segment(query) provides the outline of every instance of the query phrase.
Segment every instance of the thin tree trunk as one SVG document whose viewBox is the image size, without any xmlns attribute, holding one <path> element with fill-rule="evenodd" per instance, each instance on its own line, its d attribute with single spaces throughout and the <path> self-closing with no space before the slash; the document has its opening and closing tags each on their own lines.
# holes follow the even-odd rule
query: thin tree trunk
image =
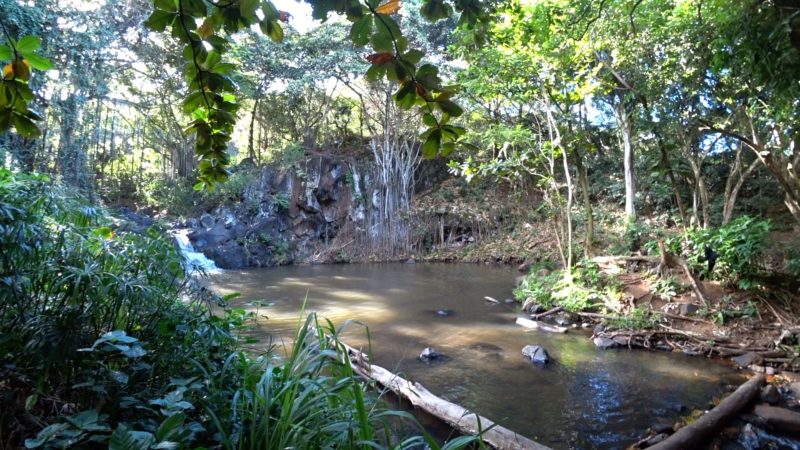
<svg viewBox="0 0 800 450">
<path fill-rule="evenodd" d="M 624 99 L 620 97 L 614 108 L 619 128 L 620 136 L 622 141 L 624 154 L 623 163 L 625 186 L 625 214 L 630 222 L 636 222 L 635 199 L 635 192 L 636 194 L 634 171 L 634 152 L 632 144 L 632 134 L 633 132 L 628 111 L 626 109 Z"/>
</svg>

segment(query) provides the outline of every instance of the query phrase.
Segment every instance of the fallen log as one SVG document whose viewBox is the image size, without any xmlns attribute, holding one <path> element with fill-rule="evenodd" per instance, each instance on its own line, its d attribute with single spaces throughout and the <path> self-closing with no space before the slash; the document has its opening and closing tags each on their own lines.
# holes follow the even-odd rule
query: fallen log
<svg viewBox="0 0 800 450">
<path fill-rule="evenodd" d="M 518 317 L 515 323 L 529 329 L 536 329 L 548 332 L 555 333 L 566 333 L 568 329 L 567 327 L 552 325 L 543 322 L 527 319 L 522 317 Z"/>
<path fill-rule="evenodd" d="M 534 319 L 539 319 L 559 312 L 563 311 L 563 307 L 556 307 L 547 311 L 537 314 L 533 314 L 530 316 Z"/>
<path fill-rule="evenodd" d="M 663 441 L 648 448 L 648 450 L 675 450 L 695 448 L 699 448 L 701 443 L 708 438 L 723 424 L 752 402 L 759 394 L 762 387 L 765 383 L 765 375 L 757 374 L 724 399 L 713 409 L 690 424 L 678 430 Z"/>
<path fill-rule="evenodd" d="M 800 428 L 800 413 L 784 408 L 760 404 L 755 406 L 754 411 L 755 415 L 761 418 L 772 428 L 778 431 L 788 433 L 797 433 Z"/>
<path fill-rule="evenodd" d="M 458 405 L 443 399 L 431 393 L 419 383 L 410 381 L 379 366 L 370 364 L 366 355 L 345 344 L 341 343 L 348 352 L 350 364 L 355 373 L 367 379 L 373 380 L 389 389 L 399 396 L 405 398 L 413 405 L 442 420 L 460 432 L 472 435 L 480 435 L 482 440 L 498 450 L 552 450 L 547 447 L 518 434 Z"/>
</svg>

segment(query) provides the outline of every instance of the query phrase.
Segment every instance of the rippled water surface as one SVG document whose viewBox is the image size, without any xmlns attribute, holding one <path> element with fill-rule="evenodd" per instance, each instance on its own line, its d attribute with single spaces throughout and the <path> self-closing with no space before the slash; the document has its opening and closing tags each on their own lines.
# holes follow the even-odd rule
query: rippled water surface
<svg viewBox="0 0 800 450">
<path fill-rule="evenodd" d="M 739 384 L 744 376 L 717 362 L 675 354 L 620 350 L 604 351 L 594 349 L 586 334 L 576 329 L 563 336 L 528 330 L 514 324 L 517 313 L 513 306 L 486 303 L 484 295 L 502 300 L 511 296 L 511 287 L 516 273 L 507 269 L 473 265 L 417 264 L 296 266 L 224 272 L 213 276 L 213 285 L 224 293 L 238 291 L 243 295 L 233 303 L 269 317 L 261 322 L 262 341 L 290 342 L 305 296 L 308 310 L 339 325 L 354 319 L 368 326 L 372 345 L 373 362 L 420 382 L 435 394 L 475 411 L 511 429 L 554 448 L 624 448 L 639 439 L 646 428 L 655 423 L 672 423 L 691 408 L 707 408 L 713 397 L 722 394 L 726 385 Z M 547 367 L 533 366 L 522 357 L 521 348 L 530 343 L 546 347 L 553 360 Z M 349 325 L 345 340 L 351 345 L 367 347 L 365 328 Z M 416 359 L 421 350 L 430 345 L 448 357 L 443 362 L 425 363 Z M 441 317 L 436 310 L 452 310 L 452 315 Z"/>
</svg>

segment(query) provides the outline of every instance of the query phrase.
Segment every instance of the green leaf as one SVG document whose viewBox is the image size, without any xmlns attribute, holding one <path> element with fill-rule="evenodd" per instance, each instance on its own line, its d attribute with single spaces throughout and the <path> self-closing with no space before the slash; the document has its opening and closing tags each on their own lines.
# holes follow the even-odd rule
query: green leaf
<svg viewBox="0 0 800 450">
<path fill-rule="evenodd" d="M 239 8 L 241 16 L 251 23 L 254 23 L 258 21 L 258 18 L 256 14 L 256 10 L 259 5 L 260 0 L 239 0 Z"/>
<path fill-rule="evenodd" d="M 448 100 L 444 100 L 440 101 L 438 97 L 436 102 L 439 106 L 443 112 L 453 117 L 457 117 L 463 115 L 463 109 L 458 105 L 452 101 Z"/>
<path fill-rule="evenodd" d="M 422 146 L 422 154 L 425 159 L 431 159 L 435 157 L 439 150 L 441 139 L 442 133 L 440 129 L 434 129 L 430 131 L 429 129 L 430 133 L 425 141 Z"/>
<path fill-rule="evenodd" d="M 411 49 L 403 55 L 403 58 L 414 65 L 418 64 L 424 55 L 424 51 L 416 49 Z"/>
<path fill-rule="evenodd" d="M 394 49 L 393 43 L 392 36 L 387 32 L 385 27 L 377 27 L 377 31 L 372 35 L 371 40 L 373 49 L 378 53 L 392 52 Z"/>
<path fill-rule="evenodd" d="M 432 22 L 449 17 L 452 13 L 452 8 L 441 0 L 429 0 L 424 3 L 420 9 L 420 12 L 423 17 Z"/>
<path fill-rule="evenodd" d="M 23 53 L 25 60 L 30 64 L 32 68 L 43 71 L 52 70 L 53 66 L 52 62 L 48 59 L 38 55 L 34 53 Z"/>
<path fill-rule="evenodd" d="M 158 442 L 177 440 L 182 430 L 184 421 L 186 417 L 184 413 L 176 413 L 166 418 L 160 425 L 156 431 L 155 436 Z"/>
<path fill-rule="evenodd" d="M 265 20 L 261 22 L 260 27 L 263 33 L 269 37 L 273 42 L 282 42 L 284 37 L 284 33 L 282 28 L 279 23 L 275 20 L 271 20 L 269 21 Z"/>
<path fill-rule="evenodd" d="M 177 17 L 177 13 L 157 9 L 153 11 L 153 12 L 145 22 L 144 21 L 145 26 L 154 31 L 159 32 L 163 32 L 168 25 L 172 24 L 176 17 Z"/>
<path fill-rule="evenodd" d="M 353 43 L 357 46 L 364 46 L 368 43 L 373 26 L 373 17 L 370 15 L 365 15 L 356 21 L 352 26 L 350 32 L 350 37 Z"/>
<path fill-rule="evenodd" d="M 109 450 L 148 450 L 154 441 L 152 434 L 144 432 L 137 432 L 132 430 L 124 424 L 120 424 L 110 437 L 108 446 Z"/>
<path fill-rule="evenodd" d="M 176 12 L 177 8 L 176 4 L 174 0 L 155 0 L 154 3 L 155 8 L 163 10 L 172 12 Z"/>
<path fill-rule="evenodd" d="M 12 50 L 10 47 L 0 44 L 0 61 L 5 60 L 9 60 L 13 59 L 14 55 Z"/>
<path fill-rule="evenodd" d="M 33 52 L 37 50 L 41 47 L 41 39 L 37 36 L 33 36 L 29 35 L 24 37 L 18 41 L 16 47 L 17 51 L 21 53 L 28 52 Z"/>
<path fill-rule="evenodd" d="M 41 134 L 41 132 L 37 126 L 28 118 L 22 115 L 18 114 L 12 114 L 12 120 L 13 124 L 17 132 L 24 137 L 29 139 L 33 139 L 38 138 Z"/>
<path fill-rule="evenodd" d="M 414 104 L 416 100 L 416 85 L 414 81 L 410 80 L 405 82 L 397 92 L 394 97 L 399 107 L 406 110 L 410 109 Z"/>
</svg>

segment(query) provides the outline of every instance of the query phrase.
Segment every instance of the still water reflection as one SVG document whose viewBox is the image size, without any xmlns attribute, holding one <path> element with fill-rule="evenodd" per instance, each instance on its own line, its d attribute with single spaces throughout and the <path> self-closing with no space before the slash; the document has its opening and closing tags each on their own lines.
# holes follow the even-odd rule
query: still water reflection
<svg viewBox="0 0 800 450">
<path fill-rule="evenodd" d="M 234 303 L 268 317 L 262 324 L 262 335 L 289 344 L 304 300 L 307 296 L 306 308 L 339 325 L 354 319 L 369 327 L 374 362 L 424 384 L 430 391 L 490 418 L 511 429 L 554 448 L 624 448 L 636 441 L 647 427 L 657 423 L 674 423 L 687 409 L 706 408 L 713 397 L 722 393 L 726 385 L 740 383 L 744 376 L 717 362 L 675 354 L 628 351 L 602 351 L 594 349 L 584 333 L 574 330 L 562 336 L 527 330 L 514 324 L 517 312 L 513 306 L 486 303 L 484 295 L 502 300 L 511 296 L 511 285 L 516 274 L 508 269 L 469 265 L 424 264 L 379 264 L 371 265 L 331 265 L 228 271 L 213 276 L 213 285 L 224 293 L 238 291 L 243 295 Z M 542 345 L 554 361 L 544 368 L 531 365 L 520 354 L 526 344 Z M 368 341 L 363 327 L 350 324 L 344 335 L 346 343 L 367 349 Z M 443 362 L 425 363 L 416 359 L 421 350 L 430 345 L 448 357 Z M 448 316 L 437 315 L 437 310 L 452 310 Z"/>
</svg>

